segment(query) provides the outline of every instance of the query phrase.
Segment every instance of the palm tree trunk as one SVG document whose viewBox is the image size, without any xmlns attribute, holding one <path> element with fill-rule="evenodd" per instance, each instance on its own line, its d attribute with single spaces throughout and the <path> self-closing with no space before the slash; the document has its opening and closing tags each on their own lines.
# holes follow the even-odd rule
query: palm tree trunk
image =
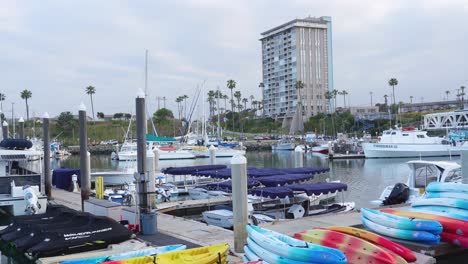
<svg viewBox="0 0 468 264">
<path fill-rule="evenodd" d="M 184 105 L 185 112 L 184 110 L 185 114 L 185 119 L 187 119 L 187 110 L 186 99 L 184 99 L 184 103 L 185 107 Z"/>
<path fill-rule="evenodd" d="M 394 85 L 392 86 L 393 98 L 393 104 L 395 105 L 396 104 L 395 95 L 394 89 Z"/>
<path fill-rule="evenodd" d="M 29 108 L 28 101 L 29 100 L 25 99 L 26 104 L 27 116 L 27 120 L 29 123 Z"/>
<path fill-rule="evenodd" d="M 92 109 L 93 121 L 95 119 L 94 115 L 94 111 L 93 98 L 91 93 L 90 96 Z"/>
</svg>

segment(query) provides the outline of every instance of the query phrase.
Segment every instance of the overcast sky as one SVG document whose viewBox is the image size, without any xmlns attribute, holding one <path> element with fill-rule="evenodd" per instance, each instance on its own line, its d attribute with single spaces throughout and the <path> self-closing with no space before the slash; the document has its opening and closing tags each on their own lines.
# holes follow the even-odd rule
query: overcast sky
<svg viewBox="0 0 468 264">
<path fill-rule="evenodd" d="M 403 1 L 299 0 L 290 1 L 246 0 L 223 1 L 219 0 L 117 1 L 32 1 L 2 1 L 0 7 L 0 92 L 8 96 L 3 103 L 4 112 L 11 116 L 11 103 L 15 102 L 15 116 L 25 116 L 25 106 L 19 92 L 25 89 L 31 90 L 30 112 L 38 116 L 48 111 L 53 117 L 63 111 L 77 112 L 80 102 L 84 102 L 90 110 L 90 99 L 85 93 L 85 86 L 92 85 L 96 87 L 95 110 L 109 114 L 134 111 L 134 98 L 138 89 L 144 87 L 144 67 L 145 49 L 149 50 L 148 92 L 152 111 L 157 107 L 155 96 L 166 96 L 168 108 L 176 110 L 175 97 L 185 94 L 192 98 L 196 87 L 204 81 L 206 90 L 213 89 L 218 85 L 227 93 L 226 80 L 233 78 L 245 98 L 253 94 L 258 100 L 261 95 L 258 85 L 261 80 L 261 56 L 260 33 L 293 19 L 309 16 L 331 16 L 333 25 L 333 54 L 335 89 L 349 91 L 349 100 L 352 105 L 370 105 L 370 91 L 374 93 L 374 102 L 383 101 L 383 95 L 392 93 L 387 83 L 390 76 L 400 80 L 395 93 L 398 101 L 409 101 L 409 96 L 414 96 L 414 102 L 437 100 L 444 100 L 446 89 L 451 91 L 450 97 L 455 99 L 456 89 L 463 85 L 468 86 L 468 1 L 444 0 Z M 343 104 L 340 96 L 338 106 Z"/>
</svg>

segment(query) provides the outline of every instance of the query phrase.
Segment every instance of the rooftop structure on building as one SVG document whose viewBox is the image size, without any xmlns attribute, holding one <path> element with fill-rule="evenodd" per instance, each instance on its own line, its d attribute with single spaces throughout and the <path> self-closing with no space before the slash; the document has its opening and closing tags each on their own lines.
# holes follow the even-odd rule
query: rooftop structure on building
<svg viewBox="0 0 468 264">
<path fill-rule="evenodd" d="M 332 30 L 331 17 L 322 17 L 318 18 L 309 17 L 302 19 L 295 19 L 262 33 L 261 42 L 262 42 L 263 104 L 265 116 L 280 119 L 292 119 L 296 111 L 298 103 L 298 94 L 296 88 L 296 81 L 302 81 L 304 88 L 300 91 L 302 99 L 302 115 L 307 118 L 318 113 L 327 113 L 334 110 L 333 99 L 329 103 L 325 95 L 333 89 L 332 42 Z M 288 123 L 283 120 L 283 124 Z"/>
<path fill-rule="evenodd" d="M 461 107 L 461 101 L 459 100 L 451 100 L 449 101 L 445 101 L 427 102 L 421 103 L 403 104 L 400 108 L 400 112 L 402 113 L 415 112 L 425 112 L 441 110 L 457 109 Z"/>
</svg>

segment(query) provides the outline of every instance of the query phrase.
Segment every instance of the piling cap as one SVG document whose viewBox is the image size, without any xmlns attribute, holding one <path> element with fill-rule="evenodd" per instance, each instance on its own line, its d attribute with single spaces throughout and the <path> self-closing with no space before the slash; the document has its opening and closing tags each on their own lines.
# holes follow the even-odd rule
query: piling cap
<svg viewBox="0 0 468 264">
<path fill-rule="evenodd" d="M 82 102 L 81 102 L 78 109 L 80 110 L 78 111 L 86 111 L 86 107 L 84 103 Z"/>
<path fill-rule="evenodd" d="M 295 146 L 297 147 L 293 150 L 296 152 L 301 152 L 304 150 L 299 146 Z"/>
<path fill-rule="evenodd" d="M 24 122 L 24 121 L 23 117 L 20 117 L 18 121 L 18 122 L 22 122 L 20 123 Z"/>
<path fill-rule="evenodd" d="M 216 148 L 212 145 L 210 145 L 209 150 L 216 150 Z"/>
<path fill-rule="evenodd" d="M 244 156 L 240 154 L 236 154 L 231 160 L 231 165 L 242 164 L 247 164 L 247 160 Z"/>
<path fill-rule="evenodd" d="M 44 120 L 45 119 L 49 119 L 50 117 L 48 113 L 49 112 L 45 112 L 43 115 Z"/>
<path fill-rule="evenodd" d="M 4 126 L 8 126 L 8 124 L 5 120 L 2 124 Z"/>
<path fill-rule="evenodd" d="M 142 89 L 139 89 L 137 93 L 137 98 L 145 98 L 145 94 Z"/>
</svg>

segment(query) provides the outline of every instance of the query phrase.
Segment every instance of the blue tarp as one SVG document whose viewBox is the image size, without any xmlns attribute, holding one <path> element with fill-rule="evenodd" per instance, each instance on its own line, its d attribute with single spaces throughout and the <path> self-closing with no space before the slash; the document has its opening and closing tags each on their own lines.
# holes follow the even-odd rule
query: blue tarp
<svg viewBox="0 0 468 264">
<path fill-rule="evenodd" d="M 175 175 L 190 175 L 188 174 L 194 175 L 198 175 L 198 173 L 202 171 L 213 170 L 219 170 L 227 168 L 227 166 L 225 165 L 203 165 L 199 166 L 195 166 L 177 167 L 170 167 L 162 170 L 163 173 Z"/>
<path fill-rule="evenodd" d="M 285 187 L 266 187 L 264 188 L 257 188 L 250 191 L 251 194 L 257 196 L 274 199 L 281 198 L 289 197 L 290 198 L 294 197 L 294 194 L 292 189 Z"/>
<path fill-rule="evenodd" d="M 53 170 L 52 177 L 52 185 L 53 185 L 60 189 L 69 190 L 72 186 L 72 175 L 75 174 L 78 176 L 77 179 L 79 186 L 81 182 L 80 179 L 80 170 L 78 169 L 66 168 L 59 168 L 61 169 L 57 169 Z"/>
<path fill-rule="evenodd" d="M 284 174 L 286 175 L 282 175 L 265 177 L 258 178 L 256 179 L 264 185 L 268 187 L 281 186 L 286 184 L 290 184 L 297 183 L 309 180 L 315 177 L 311 174 Z"/>
<path fill-rule="evenodd" d="M 287 187 L 295 191 L 304 191 L 308 196 L 324 194 L 333 193 L 337 191 L 346 191 L 347 189 L 347 185 L 342 183 L 318 183 L 314 184 L 300 184 L 288 185 Z"/>
</svg>

